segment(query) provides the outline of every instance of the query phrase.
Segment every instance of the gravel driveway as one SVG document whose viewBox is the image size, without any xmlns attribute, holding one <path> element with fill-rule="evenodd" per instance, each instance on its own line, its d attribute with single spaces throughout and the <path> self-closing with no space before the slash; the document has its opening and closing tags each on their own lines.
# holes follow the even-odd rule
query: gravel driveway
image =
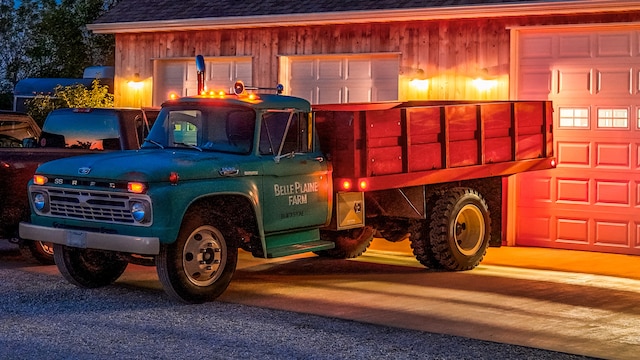
<svg viewBox="0 0 640 360">
<path fill-rule="evenodd" d="M 583 357 L 524 347 L 373 325 L 296 313 L 219 302 L 197 305 L 183 305 L 170 300 L 161 290 L 140 288 L 119 284 L 95 290 L 80 289 L 67 283 L 56 271 L 37 271 L 24 261 L 12 247 L 4 243 L 0 250 L 0 359 L 185 359 L 363 359 L 586 359 Z"/>
</svg>

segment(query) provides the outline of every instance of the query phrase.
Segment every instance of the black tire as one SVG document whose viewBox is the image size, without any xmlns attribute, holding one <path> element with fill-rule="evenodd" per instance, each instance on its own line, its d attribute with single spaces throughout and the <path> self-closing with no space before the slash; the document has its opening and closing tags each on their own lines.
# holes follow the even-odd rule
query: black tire
<svg viewBox="0 0 640 360">
<path fill-rule="evenodd" d="M 126 269 L 128 262 L 116 253 L 112 252 L 96 250 L 75 248 L 58 244 L 54 244 L 54 256 L 55 262 L 60 272 L 67 281 L 80 287 L 89 288 L 96 288 L 109 285 L 116 281 Z"/>
<path fill-rule="evenodd" d="M 156 258 L 156 266 L 159 278 L 166 293 L 171 297 L 179 301 L 187 303 L 201 303 L 214 300 L 226 290 L 236 269 L 238 251 L 237 246 L 230 244 L 225 234 L 226 226 L 221 226 L 206 212 L 195 210 L 185 214 L 176 242 L 169 244 L 161 245 L 160 253 Z"/>
<path fill-rule="evenodd" d="M 318 256 L 340 259 L 356 258 L 364 253 L 370 245 L 377 230 L 370 226 L 365 226 L 365 227 L 347 230 L 335 231 L 330 231 L 326 230 L 321 231 L 321 239 L 327 241 L 331 241 L 335 243 L 335 248 L 316 252 Z"/>
<path fill-rule="evenodd" d="M 51 265 L 55 264 L 53 250 L 53 243 L 40 241 L 21 240 L 20 249 L 22 256 L 29 260 L 36 260 L 34 261 L 43 265 Z"/>
<path fill-rule="evenodd" d="M 486 202 L 478 192 L 469 188 L 453 188 L 446 191 L 437 201 L 431 214 L 430 231 L 430 237 L 434 256 L 445 269 L 457 271 L 474 269 L 482 260 L 488 247 L 491 231 L 490 214 Z"/>
<path fill-rule="evenodd" d="M 442 269 L 443 267 L 436 258 L 432 248 L 430 237 L 429 226 L 428 222 L 425 220 L 415 220 L 410 227 L 410 244 L 415 258 L 424 266 L 429 269 Z"/>
</svg>

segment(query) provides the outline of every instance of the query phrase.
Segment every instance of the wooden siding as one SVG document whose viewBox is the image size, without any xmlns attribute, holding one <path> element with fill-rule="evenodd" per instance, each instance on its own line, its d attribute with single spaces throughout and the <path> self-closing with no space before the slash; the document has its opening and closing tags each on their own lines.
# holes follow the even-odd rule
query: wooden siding
<svg viewBox="0 0 640 360">
<path fill-rule="evenodd" d="M 199 54 L 206 56 L 251 56 L 253 60 L 253 84 L 262 87 L 272 86 L 278 82 L 278 60 L 280 56 L 377 53 L 401 53 L 401 64 L 399 70 L 399 100 L 426 99 L 455 100 L 509 99 L 510 43 L 509 26 L 576 24 L 640 21 L 640 13 L 626 13 L 593 15 L 462 20 L 403 22 L 297 27 L 281 27 L 171 32 L 116 34 L 116 75 L 114 87 L 117 106 L 150 106 L 153 86 L 153 59 L 180 58 L 192 58 Z M 418 69 L 423 70 L 429 80 L 428 90 L 415 90 L 408 83 L 415 76 Z M 498 85 L 491 89 L 479 92 L 470 81 L 479 76 L 495 80 Z M 126 85 L 137 73 L 144 83 L 143 89 L 136 90 Z"/>
</svg>

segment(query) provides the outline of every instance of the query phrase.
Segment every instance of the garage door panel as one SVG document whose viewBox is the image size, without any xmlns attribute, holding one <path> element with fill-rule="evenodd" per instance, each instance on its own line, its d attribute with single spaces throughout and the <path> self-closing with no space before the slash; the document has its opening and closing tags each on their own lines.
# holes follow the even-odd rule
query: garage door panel
<svg viewBox="0 0 640 360">
<path fill-rule="evenodd" d="M 558 45 L 559 43 L 558 54 L 558 58 L 590 58 L 592 53 L 592 48 L 591 35 L 587 34 L 574 34 L 570 35 L 563 35 L 559 36 Z"/>
<path fill-rule="evenodd" d="M 595 167 L 605 169 L 631 169 L 631 153 L 630 144 L 599 143 L 595 143 L 596 152 Z"/>
<path fill-rule="evenodd" d="M 557 201 L 560 203 L 568 203 L 589 204 L 589 179 L 557 178 Z"/>
<path fill-rule="evenodd" d="M 573 142 L 557 141 L 557 155 L 559 167 L 563 166 L 588 168 L 590 167 L 591 149 L 591 144 L 588 142 Z"/>
<path fill-rule="evenodd" d="M 557 242 L 563 243 L 582 244 L 589 244 L 589 218 L 564 218 L 560 217 L 557 221 Z"/>
<path fill-rule="evenodd" d="M 343 69 L 343 62 L 340 60 L 324 60 L 322 61 L 318 61 L 318 69 L 317 80 L 323 81 L 324 80 L 344 80 Z"/>
<path fill-rule="evenodd" d="M 299 82 L 306 81 L 316 81 L 316 72 L 315 61 L 311 60 L 297 60 L 299 61 L 292 62 L 290 67 L 291 69 L 291 77 L 296 78 Z"/>
<path fill-rule="evenodd" d="M 347 74 L 347 79 L 352 80 L 371 80 L 372 76 L 371 61 L 367 60 L 366 61 L 360 60 L 346 60 Z"/>
<path fill-rule="evenodd" d="M 548 69 L 532 69 L 520 74 L 519 92 L 522 98 L 531 99 L 542 99 L 546 100 L 552 89 L 552 72 Z"/>
<path fill-rule="evenodd" d="M 347 102 L 372 102 L 372 96 L 371 87 L 352 87 L 346 86 L 346 92 Z"/>
<path fill-rule="evenodd" d="M 525 35 L 521 38 L 520 49 L 520 59 L 525 62 L 528 60 L 551 59 L 554 55 L 553 51 L 554 37 L 551 35 L 539 35 L 529 37 Z"/>
<path fill-rule="evenodd" d="M 624 222 L 612 220 L 601 220 L 595 219 L 595 245 L 622 247 L 631 247 L 631 238 L 630 225 L 628 222 Z"/>
<path fill-rule="evenodd" d="M 631 68 L 621 69 L 614 69 L 598 68 L 594 73 L 596 84 L 596 89 L 598 96 L 604 97 L 627 96 L 633 93 L 633 71 Z"/>
<path fill-rule="evenodd" d="M 596 205 L 615 206 L 623 206 L 628 207 L 630 204 L 630 192 L 631 186 L 629 182 L 604 180 L 595 180 Z"/>
<path fill-rule="evenodd" d="M 596 57 L 628 57 L 632 56 L 632 51 L 633 35 L 628 32 L 622 32 L 620 33 L 614 33 L 600 34 L 596 35 Z"/>
<path fill-rule="evenodd" d="M 324 87 L 316 89 L 316 95 L 315 99 L 317 99 L 318 103 L 342 103 L 343 95 L 343 88 L 338 86 L 324 86 Z"/>
<path fill-rule="evenodd" d="M 516 228 L 516 236 L 531 241 L 541 242 L 549 244 L 551 235 L 551 219 L 545 214 L 540 214 L 537 216 L 530 214 L 525 218 L 520 218 Z"/>
<path fill-rule="evenodd" d="M 552 179 L 550 176 L 534 177 L 533 176 L 527 177 L 519 177 L 521 187 L 526 185 L 527 191 L 522 193 L 522 195 L 519 199 L 520 202 L 528 204 L 530 206 L 536 206 L 536 203 L 547 205 L 551 203 L 553 199 L 552 196 Z"/>
<path fill-rule="evenodd" d="M 559 96 L 574 97 L 585 97 L 591 94 L 591 69 L 557 69 L 558 83 L 557 93 Z"/>
</svg>

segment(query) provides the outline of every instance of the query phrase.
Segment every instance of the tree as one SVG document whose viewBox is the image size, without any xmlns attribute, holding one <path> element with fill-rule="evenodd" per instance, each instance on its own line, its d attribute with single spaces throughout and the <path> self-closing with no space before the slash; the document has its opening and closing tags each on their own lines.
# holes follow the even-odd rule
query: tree
<svg viewBox="0 0 640 360">
<path fill-rule="evenodd" d="M 82 77 L 84 68 L 94 65 L 113 65 L 115 44 L 114 36 L 110 34 L 93 34 L 85 27 L 117 4 L 118 0 L 22 0 L 17 7 L 15 0 L 0 0 L 0 108 L 9 108 L 14 86 L 19 80 L 29 77 L 77 78 Z"/>
<path fill-rule="evenodd" d="M 113 35 L 107 34 L 91 34 L 85 25 L 92 22 L 115 4 L 113 0 L 62 0 L 59 5 L 48 9 L 42 14 L 41 21 L 34 25 L 36 35 L 32 46 L 27 49 L 27 56 L 32 59 L 34 67 L 31 77 L 81 77 L 84 68 L 93 65 L 113 65 L 115 41 Z"/>
<path fill-rule="evenodd" d="M 99 80 L 93 80 L 90 90 L 81 84 L 66 86 L 57 86 L 54 90 L 53 96 L 45 95 L 38 95 L 32 99 L 26 102 L 27 111 L 41 127 L 49 112 L 58 108 L 89 108 L 114 107 L 114 95 L 108 92 L 108 86 L 100 84 Z"/>
</svg>

